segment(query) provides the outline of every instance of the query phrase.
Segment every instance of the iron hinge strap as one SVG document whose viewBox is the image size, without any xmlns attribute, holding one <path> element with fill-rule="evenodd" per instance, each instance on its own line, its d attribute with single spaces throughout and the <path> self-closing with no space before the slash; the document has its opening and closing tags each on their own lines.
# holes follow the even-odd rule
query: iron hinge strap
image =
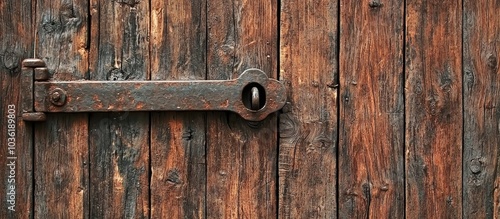
<svg viewBox="0 0 500 219">
<path fill-rule="evenodd" d="M 40 63 L 32 58 L 23 62 L 26 69 L 31 68 L 31 72 L 23 72 L 23 81 L 26 85 L 26 91 L 22 94 L 27 106 L 23 105 L 28 121 L 35 121 L 31 117 L 48 112 L 105 112 L 140 111 L 231 111 L 250 121 L 259 121 L 264 119 L 270 114 L 282 108 L 286 101 L 286 93 L 284 85 L 277 80 L 268 78 L 266 74 L 258 69 L 249 69 L 243 72 L 237 79 L 229 80 L 162 81 L 48 81 L 48 71 L 41 64 L 34 66 L 30 63 Z"/>
</svg>

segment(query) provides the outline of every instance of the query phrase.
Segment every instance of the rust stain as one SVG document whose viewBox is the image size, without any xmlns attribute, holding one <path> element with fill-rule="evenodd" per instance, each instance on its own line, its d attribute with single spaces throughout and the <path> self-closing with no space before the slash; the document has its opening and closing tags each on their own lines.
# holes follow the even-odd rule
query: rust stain
<svg viewBox="0 0 500 219">
<path fill-rule="evenodd" d="M 208 101 L 205 99 L 200 100 L 203 102 L 203 106 L 206 110 L 207 109 L 211 108 L 211 105 L 210 101 Z"/>
<path fill-rule="evenodd" d="M 144 102 L 138 102 L 136 106 L 136 109 L 142 109 L 144 106 L 145 105 Z"/>
<path fill-rule="evenodd" d="M 93 99 L 92 97 L 94 104 L 94 108 L 102 108 L 103 106 L 102 101 L 100 100 L 98 95 L 93 95 Z"/>
<path fill-rule="evenodd" d="M 229 105 L 229 100 L 227 99 L 219 105 L 221 106 L 219 107 L 223 108 L 227 108 Z"/>
</svg>

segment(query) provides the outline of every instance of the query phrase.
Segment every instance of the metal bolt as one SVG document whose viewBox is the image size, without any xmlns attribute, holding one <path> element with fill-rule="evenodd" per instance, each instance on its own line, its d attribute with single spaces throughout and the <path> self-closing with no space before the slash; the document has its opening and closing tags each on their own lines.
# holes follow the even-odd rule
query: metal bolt
<svg viewBox="0 0 500 219">
<path fill-rule="evenodd" d="M 53 101 L 58 102 L 60 100 L 61 96 L 61 94 L 57 91 L 53 93 L 52 93 L 51 97 Z"/>
<path fill-rule="evenodd" d="M 54 105 L 59 106 L 63 106 L 66 102 L 66 97 L 65 93 L 62 89 L 58 88 L 56 88 L 51 92 L 49 96 L 50 98 L 50 102 Z"/>
</svg>

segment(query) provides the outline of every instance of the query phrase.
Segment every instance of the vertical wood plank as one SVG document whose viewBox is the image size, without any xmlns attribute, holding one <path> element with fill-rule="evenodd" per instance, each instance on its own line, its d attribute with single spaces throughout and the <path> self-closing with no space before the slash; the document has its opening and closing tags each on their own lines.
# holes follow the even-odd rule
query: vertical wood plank
<svg viewBox="0 0 500 219">
<path fill-rule="evenodd" d="M 32 124 L 23 122 L 21 118 L 22 112 L 20 92 L 21 88 L 20 80 L 21 72 L 21 63 L 23 59 L 32 57 L 33 49 L 33 37 L 32 8 L 31 1 L 23 0 L 19 1 L 4 1 L 0 2 L 0 95 L 0 163 L 2 167 L 0 170 L 0 193 L 2 198 L 0 201 L 0 210 L 3 218 L 33 218 L 33 170 L 32 165 L 33 159 Z"/>
<path fill-rule="evenodd" d="M 464 53 L 463 57 L 464 71 L 463 81 L 464 93 L 464 125 L 463 182 L 463 218 L 500 218 L 500 171 L 500 148 L 500 79 L 499 75 L 500 31 L 500 1 L 477 1 L 465 0 L 464 5 L 464 22 L 463 26 L 464 40 L 463 45 Z"/>
<path fill-rule="evenodd" d="M 406 214 L 408 218 L 461 218 L 462 214 L 462 130 L 463 125 L 462 104 L 462 76 L 461 72 L 462 36 L 462 1 L 440 1 L 406 0 L 407 13 L 406 22 L 407 28 L 405 58 L 406 72 L 406 178 Z"/>
<path fill-rule="evenodd" d="M 90 184 L 90 218 L 149 218 L 149 114 L 144 112 L 138 113 L 123 112 L 125 113 L 96 113 L 90 115 L 89 130 Z M 116 81 L 125 80 L 147 80 L 149 76 L 149 21 L 150 9 L 148 1 L 127 0 L 109 1 L 90 0 L 91 28 L 90 51 L 90 79 L 103 81 L 108 80 Z"/>
<path fill-rule="evenodd" d="M 371 1 L 363 1 L 341 0 L 340 15 L 340 91 L 340 111 L 339 120 L 340 124 L 339 137 L 339 218 L 404 218 L 404 213 L 404 104 L 403 81 L 403 44 L 404 5 L 402 0 Z"/>
<path fill-rule="evenodd" d="M 36 124 L 35 131 L 35 165 L 34 169 L 35 175 L 35 218 L 88 218 L 88 157 L 87 138 L 88 136 L 86 115 L 48 115 L 46 123 Z"/>
<path fill-rule="evenodd" d="M 151 154 L 152 164 L 151 189 L 151 218 L 205 218 L 205 190 L 206 180 L 205 147 L 205 114 L 190 112 L 186 113 L 173 112 L 151 113 Z M 157 80 L 176 80 L 205 79 L 206 75 L 206 1 L 202 0 L 188 1 L 189 0 L 173 1 L 153 0 L 151 12 L 151 57 L 152 79 Z"/>
<path fill-rule="evenodd" d="M 337 114 L 338 76 L 338 16 L 339 10 L 337 1 L 306 1 L 295 0 L 281 2 L 280 65 L 280 78 L 287 86 L 289 104 L 284 107 L 283 112 L 280 116 L 279 168 L 279 213 L 278 218 L 337 218 L 336 169 L 336 153 L 338 122 Z"/>
<path fill-rule="evenodd" d="M 277 173 L 277 123 L 276 116 L 272 115 L 260 123 L 249 123 L 233 113 L 207 113 L 207 218 L 275 218 L 277 213 L 277 199 L 276 195 Z M 270 77 L 277 78 L 277 2 L 260 0 L 253 1 L 225 0 L 223 1 L 207 1 L 208 46 L 208 79 L 226 79 L 235 78 L 246 69 L 252 67 L 259 68 L 268 73 Z"/>
<path fill-rule="evenodd" d="M 35 218 L 88 218 L 88 116 L 84 114 L 73 114 L 69 115 L 55 114 L 47 114 L 47 121 L 35 124 L 35 163 L 34 167 L 35 177 Z M 63 0 L 59 1 L 39 0 L 36 6 L 37 43 L 37 57 L 42 58 L 46 63 L 54 80 L 72 80 L 85 79 L 88 68 L 88 2 L 83 0 Z"/>
</svg>

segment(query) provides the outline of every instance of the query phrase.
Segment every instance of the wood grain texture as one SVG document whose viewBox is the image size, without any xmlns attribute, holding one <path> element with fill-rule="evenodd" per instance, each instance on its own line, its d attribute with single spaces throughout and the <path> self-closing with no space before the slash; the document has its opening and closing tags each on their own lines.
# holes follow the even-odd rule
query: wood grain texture
<svg viewBox="0 0 500 219">
<path fill-rule="evenodd" d="M 46 122 L 35 124 L 35 209 L 35 218 L 88 218 L 88 162 L 88 116 L 84 114 L 63 115 L 59 114 L 49 114 Z M 71 80 L 86 79 L 86 74 L 88 70 L 88 3 L 82 0 L 68 1 L 57 1 L 41 0 L 36 2 L 36 23 L 37 28 L 36 55 L 45 61 L 54 80 Z"/>
<path fill-rule="evenodd" d="M 0 2 L 0 94 L 0 143 L 1 147 L 0 154 L 0 163 L 2 167 L 0 170 L 0 193 L 2 198 L 0 201 L 0 212 L 2 212 L 2 217 L 7 219 L 16 218 L 33 218 L 33 151 L 32 132 L 33 128 L 32 124 L 23 122 L 21 118 L 22 109 L 20 92 L 21 88 L 20 81 L 22 69 L 21 63 L 23 59 L 32 57 L 33 53 L 33 39 L 32 8 L 31 1 L 22 0 L 20 1 L 4 1 Z M 15 123 L 9 122 L 9 110 L 13 105 L 15 112 L 13 115 Z M 9 143 L 15 142 L 15 147 L 9 147 Z M 15 131 L 9 131 L 13 124 Z M 9 140 L 9 138 L 14 139 L 16 141 Z"/>
<path fill-rule="evenodd" d="M 407 0 L 406 4 L 407 12 L 406 23 L 407 29 L 405 54 L 406 98 L 406 214 L 407 218 L 460 218 L 462 214 L 462 158 L 462 130 L 463 124 L 462 107 L 462 90 L 461 57 L 462 49 L 461 38 L 462 8 L 461 1 L 437 1 Z"/>
<path fill-rule="evenodd" d="M 205 218 L 205 193 L 206 179 L 205 144 L 205 114 L 198 112 L 181 113 L 177 112 L 151 113 L 151 168 L 152 172 L 151 181 L 151 218 Z M 176 80 L 205 79 L 206 75 L 206 1 L 202 0 L 188 1 L 189 0 L 175 1 L 152 0 L 151 13 L 151 64 L 153 80 Z"/>
<path fill-rule="evenodd" d="M 89 126 L 90 187 L 90 218 L 149 218 L 149 113 L 123 113 L 96 113 L 90 115 Z M 108 80 L 116 81 L 125 80 L 147 80 L 149 76 L 149 43 L 148 39 L 150 7 L 147 1 L 128 0 L 112 1 L 105 1 L 91 0 L 90 4 L 91 28 L 90 51 L 90 79 L 103 81 Z"/>
<path fill-rule="evenodd" d="M 9 202 L 0 199 L 0 218 L 362 218 L 500 218 L 500 98 L 499 59 L 500 43 L 500 0 L 475 1 L 375 0 L 302 1 L 184 0 L 89 0 L 0 1 L 0 150 L 0 194 L 5 197 L 10 173 L 7 164 L 10 160 L 7 148 L 8 105 L 15 104 L 17 113 L 16 145 L 16 212 L 8 211 Z M 46 62 L 53 80 L 166 80 L 233 79 L 248 68 L 260 68 L 274 78 L 279 77 L 287 87 L 288 101 L 279 118 L 273 115 L 261 122 L 247 122 L 232 112 L 183 112 L 67 114 L 59 113 L 47 114 L 47 122 L 33 124 L 21 122 L 20 87 L 21 60 L 33 56 L 34 46 L 37 56 Z"/>
<path fill-rule="evenodd" d="M 404 6 L 403 1 L 397 0 L 377 1 L 360 1 L 341 0 L 340 15 L 340 76 L 339 157 L 339 218 L 404 218 L 404 129 L 403 56 Z"/>
<path fill-rule="evenodd" d="M 275 218 L 277 213 L 277 199 L 276 195 L 277 179 L 277 123 L 275 115 L 271 115 L 261 123 L 249 123 L 233 113 L 208 113 L 207 120 L 207 218 Z M 259 0 L 253 1 L 226 0 L 224 1 L 208 1 L 207 9 L 208 47 L 208 79 L 228 79 L 235 78 L 246 69 L 253 67 L 261 69 L 275 79 L 277 75 L 277 2 Z"/>
<path fill-rule="evenodd" d="M 306 1 L 294 0 L 281 2 L 280 64 L 280 79 L 287 85 L 288 99 L 289 103 L 284 107 L 283 112 L 280 116 L 279 167 L 279 211 L 278 218 L 337 218 L 336 168 L 338 117 L 337 119 L 338 73 L 338 1 Z"/>
<path fill-rule="evenodd" d="M 464 51 L 463 58 L 464 119 L 463 188 L 463 218 L 500 218 L 499 190 L 500 174 L 499 170 L 500 164 L 500 79 L 499 75 L 500 31 L 500 1 L 474 1 L 468 0 L 464 2 L 463 47 Z"/>
<path fill-rule="evenodd" d="M 88 152 L 87 143 L 88 131 L 87 121 L 84 115 L 75 115 L 68 114 L 64 115 L 47 115 L 47 122 L 36 124 L 35 129 L 35 165 L 34 170 L 35 174 L 35 218 L 88 218 Z"/>
</svg>

